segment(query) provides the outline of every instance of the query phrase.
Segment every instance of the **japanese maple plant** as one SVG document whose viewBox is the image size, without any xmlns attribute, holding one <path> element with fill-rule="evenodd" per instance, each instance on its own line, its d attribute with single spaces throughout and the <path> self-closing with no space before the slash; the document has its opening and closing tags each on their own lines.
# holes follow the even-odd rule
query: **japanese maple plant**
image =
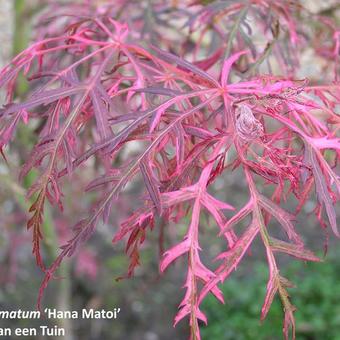
<svg viewBox="0 0 340 340">
<path fill-rule="evenodd" d="M 0 149 L 4 160 L 9 153 L 19 124 L 27 124 L 36 134 L 36 143 L 21 168 L 21 180 L 33 170 L 39 174 L 26 195 L 32 201 L 27 227 L 32 234 L 34 256 L 44 275 L 39 294 L 38 308 L 49 281 L 57 276 L 58 267 L 93 235 L 101 222 L 113 227 L 113 244 L 124 241 L 130 262 L 126 276 L 131 277 L 140 262 L 140 249 L 151 232 L 167 232 L 168 222 L 174 228 L 181 223 L 187 225 L 185 236 L 179 229 L 176 244 L 165 243 L 159 270 L 163 272 L 180 257 L 186 258 L 185 294 L 174 321 L 175 325 L 184 318 L 189 320 L 191 339 L 200 339 L 200 324 L 208 322 L 200 304 L 210 292 L 223 303 L 224 299 L 219 287 L 248 255 L 255 238 L 262 242 L 269 273 L 261 318 L 265 318 L 276 295 L 281 299 L 284 312 L 283 331 L 285 339 L 295 338 L 294 308 L 287 290 L 293 284 L 279 272 L 277 258 L 283 253 L 303 261 L 321 261 L 318 257 L 304 245 L 302 226 L 297 219 L 307 201 L 313 200 L 315 216 L 326 233 L 329 228 L 338 236 L 335 205 L 339 197 L 340 183 L 337 167 L 340 153 L 339 73 L 340 31 L 331 15 L 310 12 L 298 1 L 278 0 L 182 1 L 89 0 L 79 2 L 41 1 L 46 5 L 35 19 L 33 42 L 0 72 L 0 87 L 8 93 L 0 114 Z M 84 195 L 97 195 L 91 211 L 84 211 L 84 217 L 73 226 L 74 236 L 65 244 L 60 245 L 60 253 L 53 263 L 47 265 L 41 245 L 44 241 L 42 226 L 46 205 L 63 208 L 63 190 L 88 168 L 94 168 L 95 178 L 83 184 Z M 237 208 L 217 198 L 221 192 L 233 195 L 226 183 L 222 189 L 214 189 L 217 180 L 232 175 L 235 169 L 242 172 L 244 190 L 249 194 L 247 203 Z M 143 191 L 139 205 L 119 226 L 111 209 L 133 184 L 142 180 Z M 225 241 L 225 248 L 212 263 L 203 263 L 200 236 L 202 230 Z M 322 76 L 308 76 L 305 54 L 307 50 L 320 65 Z M 16 96 L 16 89 L 23 73 L 30 85 L 29 93 L 19 101 Z M 295 203 L 295 208 L 288 210 L 282 207 L 287 202 Z"/>
</svg>

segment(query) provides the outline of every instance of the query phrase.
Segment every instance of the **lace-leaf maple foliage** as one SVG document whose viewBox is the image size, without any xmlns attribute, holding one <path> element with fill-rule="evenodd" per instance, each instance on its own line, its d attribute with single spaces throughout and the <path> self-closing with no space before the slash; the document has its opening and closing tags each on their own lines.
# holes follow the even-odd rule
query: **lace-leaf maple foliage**
<svg viewBox="0 0 340 340">
<path fill-rule="evenodd" d="M 0 73 L 0 86 L 7 91 L 7 102 L 0 111 L 0 146 L 3 157 L 9 151 L 18 124 L 40 123 L 36 144 L 22 167 L 20 177 L 24 178 L 33 168 L 40 174 L 26 195 L 34 199 L 27 224 L 33 235 L 33 253 L 45 276 L 40 289 L 38 307 L 45 289 L 65 257 L 69 257 L 91 237 L 100 221 L 116 227 L 111 215 L 112 204 L 124 194 L 124 189 L 137 178 L 143 179 L 145 191 L 139 208 L 121 224 L 113 239 L 113 244 L 126 238 L 126 251 L 130 260 L 127 276 L 132 276 L 136 267 L 140 265 L 140 249 L 151 230 L 159 227 L 159 221 L 189 222 L 185 236 L 165 251 L 160 262 L 161 273 L 180 256 L 187 259 L 186 291 L 173 324 L 188 317 L 192 339 L 200 339 L 199 324 L 208 320 L 199 306 L 209 292 L 223 303 L 223 296 L 219 286 L 243 260 L 256 237 L 262 241 L 268 262 L 269 276 L 261 319 L 267 315 L 274 297 L 278 294 L 284 307 L 284 338 L 295 337 L 294 308 L 287 290 L 293 284 L 281 275 L 276 259 L 280 252 L 304 261 L 321 261 L 304 246 L 303 238 L 296 229 L 296 217 L 306 202 L 316 193 L 315 213 L 324 230 L 329 226 L 338 237 L 335 206 L 339 197 L 340 183 L 336 170 L 340 149 L 338 104 L 340 96 L 340 86 L 338 82 L 340 38 L 339 30 L 330 18 L 311 13 L 297 1 L 126 1 L 122 0 L 63 4 L 58 1 L 47 2 L 37 21 L 35 41 L 8 64 Z M 92 211 L 74 226 L 74 237 L 62 246 L 59 255 L 51 265 L 46 266 L 41 249 L 44 236 L 41 228 L 46 204 L 63 207 L 63 186 L 72 185 L 72 177 L 95 164 L 89 159 L 96 159 L 95 167 L 98 177 L 84 184 L 84 193 L 97 191 L 98 199 Z M 239 210 L 215 197 L 212 188 L 215 180 L 237 168 L 243 172 L 249 195 L 249 201 Z M 225 251 L 217 256 L 218 269 L 211 269 L 201 260 L 200 231 L 206 227 L 202 222 L 202 215 L 209 215 L 219 228 L 215 237 L 225 239 Z M 299 79 L 301 54 L 307 47 L 324 60 L 324 79 Z M 22 72 L 30 82 L 30 91 L 25 100 L 18 102 L 15 97 L 15 89 Z M 279 206 L 294 196 L 298 203 L 294 212 L 289 212 Z M 121 158 L 132 142 L 140 144 L 139 154 Z M 287 238 L 279 239 L 272 235 L 271 221 L 282 228 Z M 272 189 L 272 195 L 267 198 L 262 189 L 264 185 Z M 251 218 L 246 229 L 240 228 L 240 222 Z M 311 26 L 316 29 L 317 34 L 311 34 Z"/>
</svg>

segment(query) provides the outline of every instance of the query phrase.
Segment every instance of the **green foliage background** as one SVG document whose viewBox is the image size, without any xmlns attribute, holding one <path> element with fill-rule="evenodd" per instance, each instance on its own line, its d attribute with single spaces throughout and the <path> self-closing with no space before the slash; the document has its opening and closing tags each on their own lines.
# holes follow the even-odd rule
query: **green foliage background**
<svg viewBox="0 0 340 340">
<path fill-rule="evenodd" d="M 225 295 L 226 303 L 223 307 L 214 297 L 210 296 L 202 307 L 206 311 L 209 322 L 208 327 L 202 327 L 202 339 L 232 340 L 236 339 L 240 340 L 257 339 L 266 340 L 282 338 L 282 319 L 283 315 L 280 300 L 276 299 L 273 304 L 266 320 L 261 324 L 260 319 L 261 306 L 265 293 L 265 283 L 267 279 L 268 271 L 264 263 L 257 263 L 254 267 L 251 274 L 244 275 L 244 271 L 232 276 L 224 285 L 222 289 Z M 340 254 L 339 250 L 333 249 L 333 254 L 328 255 L 324 263 L 304 263 L 298 262 L 290 263 L 284 270 L 284 276 L 289 277 L 296 285 L 296 289 L 290 289 L 292 300 L 297 309 L 295 313 L 297 332 L 297 339 L 310 340 L 314 339 L 333 340 L 340 340 L 340 262 L 335 260 Z"/>
</svg>

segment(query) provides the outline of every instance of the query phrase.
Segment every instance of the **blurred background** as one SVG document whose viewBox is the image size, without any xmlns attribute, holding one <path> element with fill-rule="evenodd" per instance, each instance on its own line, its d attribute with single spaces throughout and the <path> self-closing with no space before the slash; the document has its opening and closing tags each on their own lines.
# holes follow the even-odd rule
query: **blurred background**
<svg viewBox="0 0 340 340">
<path fill-rule="evenodd" d="M 110 310 L 121 308 L 118 320 L 58 320 L 57 324 L 66 329 L 68 339 L 106 339 L 157 340 L 188 339 L 187 321 L 182 321 L 176 328 L 172 328 L 173 318 L 184 293 L 183 289 L 185 261 L 177 261 L 161 278 L 158 271 L 159 249 L 154 246 L 160 236 L 155 232 L 145 244 L 141 260 L 142 265 L 133 279 L 116 281 L 115 279 L 125 274 L 128 263 L 123 246 L 113 247 L 111 242 L 114 232 L 120 221 L 121 216 L 117 214 L 117 226 L 101 226 L 87 245 L 82 247 L 71 260 L 67 260 L 59 272 L 60 277 L 52 281 L 45 295 L 44 307 L 68 310 L 80 310 L 84 308 L 92 308 Z M 0 161 L 0 310 L 34 310 L 41 281 L 43 277 L 42 272 L 37 268 L 31 252 L 31 233 L 26 230 L 28 203 L 24 198 L 25 190 L 35 179 L 36 174 L 32 173 L 19 186 L 17 178 L 19 168 L 34 141 L 34 130 L 21 126 L 8 157 L 8 162 Z M 226 304 L 222 306 L 211 296 L 202 305 L 210 323 L 202 329 L 202 339 L 262 339 L 282 339 L 282 309 L 280 301 L 276 299 L 266 320 L 260 324 L 260 310 L 264 297 L 268 274 L 262 245 L 258 241 L 252 248 L 252 252 L 223 286 Z M 312 263 L 295 262 L 288 258 L 280 259 L 282 274 L 296 284 L 297 288 L 290 290 L 292 300 L 298 310 L 295 314 L 297 323 L 297 339 L 309 339 L 340 340 L 340 246 L 331 236 L 327 255 L 322 263 Z M 26 47 L 29 42 L 36 12 L 40 9 L 41 2 L 37 0 L 0 0 L 0 67 L 6 64 L 11 57 Z M 56 247 L 70 238 L 72 222 L 84 210 L 81 201 L 76 199 L 65 202 L 65 214 L 47 209 L 44 227 L 45 236 L 44 251 L 50 263 L 57 255 Z M 305 238 L 307 246 L 323 258 L 325 236 L 318 225 L 312 212 L 314 205 L 311 201 L 299 219 L 298 226 Z M 221 192 L 221 198 L 240 207 L 247 197 L 241 173 L 236 173 L 216 182 L 216 190 Z M 216 230 L 212 228 L 200 237 L 207 259 L 216 255 L 222 245 L 216 242 Z M 331 16 L 336 1 L 304 1 L 314 11 L 331 9 Z M 31 327 L 36 326 L 32 320 L 0 320 L 0 327 Z M 116 210 L 124 211 L 128 203 L 136 201 L 138 186 L 127 194 Z M 65 197 L 81 197 L 76 181 Z M 24 98 L 28 85 L 23 81 L 17 89 L 17 96 Z M 178 228 L 186 228 L 185 221 Z M 49 319 L 44 324 L 54 325 Z M 0 104 L 4 96 L 0 93 Z M 91 177 L 91 173 L 81 175 Z M 228 188 L 228 195 L 223 188 Z"/>
</svg>

